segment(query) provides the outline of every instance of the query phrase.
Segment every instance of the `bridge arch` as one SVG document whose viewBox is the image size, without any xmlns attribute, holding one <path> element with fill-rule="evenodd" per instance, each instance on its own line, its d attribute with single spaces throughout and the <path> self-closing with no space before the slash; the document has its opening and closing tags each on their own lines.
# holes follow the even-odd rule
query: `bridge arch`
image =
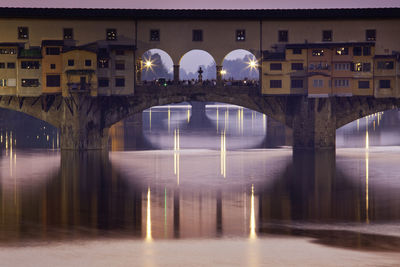
<svg viewBox="0 0 400 267">
<path fill-rule="evenodd" d="M 244 79 L 255 80 L 259 80 L 259 72 L 257 59 L 255 55 L 249 51 L 244 49 L 236 49 L 226 54 L 221 63 L 222 68 L 221 73 L 223 79 L 244 80 Z"/>
<path fill-rule="evenodd" d="M 213 56 L 208 52 L 204 50 L 198 49 L 192 49 L 184 54 L 179 61 L 179 74 L 180 80 L 193 80 L 191 79 L 198 80 L 198 74 L 197 72 L 201 66 L 203 72 L 202 74 L 203 80 L 209 80 L 216 79 L 216 62 Z"/>
<path fill-rule="evenodd" d="M 141 81 L 153 81 L 160 78 L 164 78 L 168 80 L 172 80 L 173 76 L 173 71 L 174 71 L 173 67 L 174 63 L 170 55 L 166 51 L 157 48 L 153 48 L 146 51 L 141 55 Z"/>
</svg>

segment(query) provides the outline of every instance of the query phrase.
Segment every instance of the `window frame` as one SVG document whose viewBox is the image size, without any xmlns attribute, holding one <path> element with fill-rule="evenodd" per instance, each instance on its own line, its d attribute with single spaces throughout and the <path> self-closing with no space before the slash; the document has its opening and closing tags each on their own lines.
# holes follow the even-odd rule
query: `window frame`
<svg viewBox="0 0 400 267">
<path fill-rule="evenodd" d="M 203 30 L 201 29 L 193 29 L 192 32 L 192 41 L 195 42 L 202 42 L 203 40 Z"/>
<path fill-rule="evenodd" d="M 18 33 L 18 39 L 22 40 L 26 40 L 29 39 L 29 27 L 25 26 L 18 26 L 17 35 Z M 23 34 L 21 31 L 23 30 L 26 29 L 26 34 Z M 21 36 L 24 35 L 26 36 Z"/>
<path fill-rule="evenodd" d="M 366 41 L 374 41 L 375 43 L 376 39 L 376 29 L 366 29 L 365 31 L 365 35 Z M 373 33 L 371 37 L 370 36 L 371 33 Z"/>
<path fill-rule="evenodd" d="M 125 78 L 123 77 L 115 77 L 115 87 L 125 87 Z M 124 84 L 120 85 L 117 83 L 120 82 L 123 81 L 123 83 Z"/>
<path fill-rule="evenodd" d="M 322 41 L 325 42 L 332 42 L 333 40 L 333 31 L 331 30 L 323 30 L 322 33 Z"/>
<path fill-rule="evenodd" d="M 246 41 L 246 30 L 244 29 L 236 29 L 235 40 L 239 42 L 243 42 Z"/>
<path fill-rule="evenodd" d="M 278 30 L 278 42 L 283 42 L 287 43 L 289 41 L 288 34 L 289 31 L 287 30 Z"/>
<path fill-rule="evenodd" d="M 275 88 L 273 89 L 278 88 L 276 89 L 282 88 L 282 80 L 270 80 L 270 88 Z M 277 84 L 274 84 L 275 83 Z"/>
<path fill-rule="evenodd" d="M 57 74 L 47 74 L 46 77 L 46 87 L 60 87 L 61 85 L 61 75 Z M 58 78 L 58 83 L 57 83 L 54 85 L 49 85 L 49 81 L 52 82 L 54 82 L 48 79 L 50 78 Z"/>
<path fill-rule="evenodd" d="M 154 42 L 160 41 L 160 29 L 150 29 L 149 34 L 149 41 Z M 156 35 L 157 38 L 152 38 L 153 34 L 151 33 L 157 33 L 157 37 Z"/>
<path fill-rule="evenodd" d="M 106 40 L 109 41 L 116 41 L 118 40 L 117 29 L 115 28 L 107 28 L 106 31 Z M 111 35 L 113 32 L 115 36 L 111 36 Z"/>
<path fill-rule="evenodd" d="M 63 28 L 63 39 L 66 40 L 74 40 L 74 35 L 73 28 Z M 69 34 L 65 31 L 71 31 L 70 34 Z M 65 38 L 67 37 L 69 36 L 69 38 Z"/>
<path fill-rule="evenodd" d="M 270 63 L 270 71 L 281 71 L 282 69 L 282 63 Z M 273 66 L 275 67 L 272 67 Z"/>
</svg>

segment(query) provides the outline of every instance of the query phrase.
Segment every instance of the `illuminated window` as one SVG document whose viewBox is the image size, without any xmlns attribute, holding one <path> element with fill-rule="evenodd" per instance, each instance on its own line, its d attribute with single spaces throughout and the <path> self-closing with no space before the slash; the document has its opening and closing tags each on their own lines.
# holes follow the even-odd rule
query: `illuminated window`
<svg viewBox="0 0 400 267">
<path fill-rule="evenodd" d="M 376 30 L 374 29 L 370 29 L 366 30 L 366 41 L 376 41 Z"/>
<path fill-rule="evenodd" d="M 193 30 L 192 33 L 192 41 L 203 41 L 203 32 L 204 31 L 200 30 L 196 29 L 198 30 Z"/>
<path fill-rule="evenodd" d="M 0 79 L 0 87 L 6 87 L 7 85 L 7 79 Z"/>
<path fill-rule="evenodd" d="M 303 70 L 303 63 L 292 63 L 291 65 L 291 69 L 294 70 Z"/>
<path fill-rule="evenodd" d="M 4 48 L 6 49 L 0 49 L 0 54 L 16 54 L 16 49 L 12 48 L 10 49 Z"/>
<path fill-rule="evenodd" d="M 323 31 L 322 32 L 322 41 L 332 41 L 332 30 L 325 30 Z"/>
<path fill-rule="evenodd" d="M 115 29 L 107 29 L 106 32 L 106 40 L 110 40 L 113 41 L 117 40 L 117 30 Z"/>
<path fill-rule="evenodd" d="M 243 29 L 241 30 L 236 30 L 236 41 L 245 41 L 245 30 Z"/>
<path fill-rule="evenodd" d="M 370 82 L 368 81 L 358 81 L 358 88 L 361 89 L 369 89 L 370 87 Z"/>
<path fill-rule="evenodd" d="M 40 66 L 39 61 L 22 61 L 21 64 L 21 68 L 24 69 L 39 69 Z"/>
<path fill-rule="evenodd" d="M 288 42 L 288 31 L 286 30 L 281 30 L 279 31 L 278 32 L 278 41 L 281 42 Z"/>
<path fill-rule="evenodd" d="M 73 29 L 71 28 L 64 28 L 63 31 L 63 38 L 66 40 L 72 40 L 73 38 Z"/>
<path fill-rule="evenodd" d="M 280 63 L 270 63 L 270 70 L 282 70 L 282 64 Z"/>
<path fill-rule="evenodd" d="M 390 83 L 391 85 L 390 81 L 391 80 L 379 80 L 379 88 L 391 88 Z"/>
<path fill-rule="evenodd" d="M 28 27 L 18 27 L 18 39 L 29 39 L 29 32 Z"/>
<path fill-rule="evenodd" d="M 152 29 L 154 30 L 150 30 L 150 41 L 160 41 L 160 30 L 156 29 Z"/>
<path fill-rule="evenodd" d="M 312 52 L 312 56 L 323 56 L 324 54 L 324 50 L 322 49 L 313 49 Z"/>
<path fill-rule="evenodd" d="M 282 88 L 282 80 L 270 80 L 270 88 Z"/>
<path fill-rule="evenodd" d="M 380 69 L 393 69 L 394 67 L 394 62 L 392 61 L 378 61 L 378 63 L 377 68 Z"/>
<path fill-rule="evenodd" d="M 59 87 L 60 85 L 60 75 L 47 75 L 46 78 L 46 86 L 49 87 Z"/>
<path fill-rule="evenodd" d="M 109 66 L 109 60 L 107 59 L 99 59 L 98 62 L 98 67 L 101 68 L 108 68 Z"/>
<path fill-rule="evenodd" d="M 348 47 L 339 47 L 341 48 L 336 48 L 336 55 L 348 55 Z"/>
<path fill-rule="evenodd" d="M 21 82 L 21 86 L 24 87 L 38 87 L 39 85 L 39 80 L 37 79 L 22 79 Z"/>
</svg>

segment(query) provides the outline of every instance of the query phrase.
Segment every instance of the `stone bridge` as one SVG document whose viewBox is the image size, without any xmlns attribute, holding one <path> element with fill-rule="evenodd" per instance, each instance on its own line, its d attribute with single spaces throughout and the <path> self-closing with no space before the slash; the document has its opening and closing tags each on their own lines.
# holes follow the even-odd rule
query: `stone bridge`
<svg viewBox="0 0 400 267">
<path fill-rule="evenodd" d="M 117 122 L 153 106 L 176 103 L 187 101 L 219 102 L 238 105 L 263 113 L 293 129 L 293 147 L 310 149 L 335 149 L 335 135 L 336 129 L 359 118 L 378 112 L 400 107 L 400 99 L 394 98 L 375 98 L 371 96 L 364 96 L 317 98 L 309 98 L 305 96 L 264 96 L 260 94 L 260 88 L 243 86 L 189 86 L 173 85 L 166 87 L 151 85 L 148 86 L 136 86 L 135 96 L 100 96 L 94 97 L 81 93 L 71 93 L 68 97 L 64 97 L 60 94 L 51 94 L 34 97 L 0 96 L 0 107 L 25 113 L 31 116 L 45 121 L 59 129 L 61 140 L 61 149 L 69 150 L 108 149 L 108 132 L 110 127 Z"/>
</svg>

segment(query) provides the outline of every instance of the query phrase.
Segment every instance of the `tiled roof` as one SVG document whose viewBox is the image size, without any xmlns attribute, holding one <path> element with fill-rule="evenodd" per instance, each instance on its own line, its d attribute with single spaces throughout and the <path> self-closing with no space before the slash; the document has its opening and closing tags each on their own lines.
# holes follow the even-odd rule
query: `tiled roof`
<svg viewBox="0 0 400 267">
<path fill-rule="evenodd" d="M 325 9 L 257 9 L 239 10 L 235 9 L 231 10 L 211 9 L 95 9 L 73 8 L 0 8 L 0 17 L 21 18 L 36 18 L 40 17 L 55 18 L 88 18 L 131 19 L 299 19 L 336 18 L 340 19 L 349 18 L 400 18 L 400 8 L 381 8 Z"/>
</svg>

